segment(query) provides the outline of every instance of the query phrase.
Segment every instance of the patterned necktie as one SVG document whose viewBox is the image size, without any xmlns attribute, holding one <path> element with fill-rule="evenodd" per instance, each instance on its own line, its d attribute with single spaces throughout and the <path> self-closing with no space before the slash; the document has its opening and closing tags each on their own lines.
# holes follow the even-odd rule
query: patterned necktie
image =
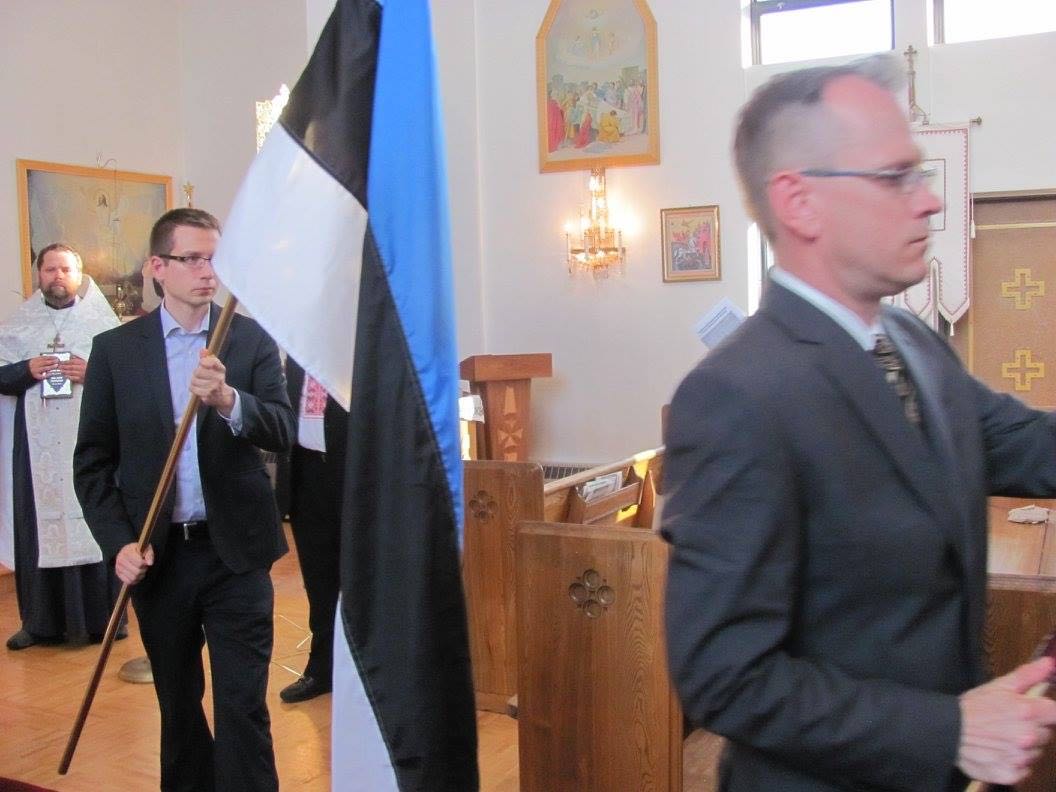
<svg viewBox="0 0 1056 792">
<path fill-rule="evenodd" d="M 921 426 L 921 417 L 916 388 L 908 375 L 905 363 L 897 349 L 887 336 L 883 334 L 877 334 L 873 353 L 883 372 L 886 380 L 894 389 L 901 401 L 906 417 L 910 423 L 917 427 Z"/>
</svg>

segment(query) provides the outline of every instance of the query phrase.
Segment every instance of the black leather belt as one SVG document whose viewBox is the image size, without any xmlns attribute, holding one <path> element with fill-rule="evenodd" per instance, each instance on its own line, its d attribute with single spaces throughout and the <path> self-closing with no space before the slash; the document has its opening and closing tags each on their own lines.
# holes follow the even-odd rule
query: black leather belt
<svg viewBox="0 0 1056 792">
<path fill-rule="evenodd" d="M 205 521 L 189 521 L 187 522 L 174 522 L 170 524 L 170 530 L 186 541 L 205 539 L 209 539 L 208 523 Z"/>
</svg>

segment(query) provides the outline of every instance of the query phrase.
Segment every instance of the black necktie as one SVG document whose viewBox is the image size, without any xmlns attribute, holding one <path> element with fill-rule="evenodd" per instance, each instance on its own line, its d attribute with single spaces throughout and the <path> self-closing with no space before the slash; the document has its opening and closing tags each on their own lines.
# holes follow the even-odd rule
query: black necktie
<svg viewBox="0 0 1056 792">
<path fill-rule="evenodd" d="M 901 401 L 907 419 L 915 426 L 921 426 L 921 417 L 916 388 L 908 375 L 905 363 L 897 349 L 887 336 L 883 334 L 877 334 L 873 353 L 884 374 L 886 380 L 894 389 Z"/>
</svg>

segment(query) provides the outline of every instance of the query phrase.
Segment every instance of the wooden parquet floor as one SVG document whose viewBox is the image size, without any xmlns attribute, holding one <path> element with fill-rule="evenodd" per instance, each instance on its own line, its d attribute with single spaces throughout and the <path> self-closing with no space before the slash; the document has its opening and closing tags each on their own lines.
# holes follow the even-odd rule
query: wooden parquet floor
<svg viewBox="0 0 1056 792">
<path fill-rule="evenodd" d="M 144 655 L 131 610 L 130 637 L 115 644 L 68 775 L 59 776 L 56 769 L 98 654 L 98 646 L 33 647 L 16 653 L 0 647 L 0 775 L 64 792 L 144 792 L 158 789 L 159 720 L 153 686 L 128 684 L 116 676 L 125 661 Z M 290 706 L 279 701 L 278 691 L 295 679 L 304 666 L 307 652 L 307 605 L 291 540 L 291 552 L 274 565 L 272 573 L 276 593 L 275 640 L 268 697 L 281 789 L 302 792 L 323 792 L 330 789 L 330 695 Z M 518 792 L 517 722 L 501 715 L 481 711 L 478 716 L 482 789 L 488 792 Z M 20 627 L 11 574 L 0 576 L 0 639 L 4 640 Z M 211 701 L 207 685 L 206 712 L 211 715 Z"/>
</svg>

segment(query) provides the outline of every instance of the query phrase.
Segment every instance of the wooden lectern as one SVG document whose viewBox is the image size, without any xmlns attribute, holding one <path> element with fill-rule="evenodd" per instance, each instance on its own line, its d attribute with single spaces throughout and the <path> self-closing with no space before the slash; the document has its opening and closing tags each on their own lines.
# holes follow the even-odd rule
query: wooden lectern
<svg viewBox="0 0 1056 792">
<path fill-rule="evenodd" d="M 510 355 L 478 355 L 467 358 L 460 363 L 460 377 L 469 381 L 472 393 L 480 395 L 483 403 L 485 419 L 483 424 L 475 424 L 471 429 L 477 433 L 476 444 L 478 458 L 508 461 L 527 461 L 529 452 L 530 404 L 531 378 L 552 376 L 552 357 L 550 353 Z"/>
</svg>

